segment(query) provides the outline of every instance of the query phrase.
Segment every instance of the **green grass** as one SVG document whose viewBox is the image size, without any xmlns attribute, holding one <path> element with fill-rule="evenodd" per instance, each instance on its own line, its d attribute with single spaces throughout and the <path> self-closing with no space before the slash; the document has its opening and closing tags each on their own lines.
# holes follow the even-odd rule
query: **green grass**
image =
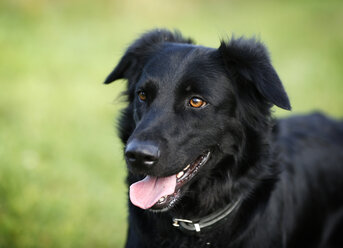
<svg viewBox="0 0 343 248">
<path fill-rule="evenodd" d="M 343 22 L 343 1 L 291 1 L 287 3 L 272 1 L 180 1 L 135 0 L 123 1 L 83 1 L 5 0 L 0 3 L 0 247 L 122 247 L 125 239 L 126 227 L 126 206 L 125 167 L 121 152 L 122 148 L 114 127 L 117 114 L 124 105 L 118 97 L 125 85 L 122 81 L 105 87 L 101 83 L 117 62 L 126 46 L 140 33 L 154 27 L 178 28 L 186 35 L 193 37 L 198 43 L 215 47 L 219 45 L 219 39 L 229 37 L 233 34 L 249 36 L 256 35 L 269 47 L 273 62 L 290 96 L 294 114 L 320 110 L 336 117 L 343 117 L 343 32 L 341 26 Z M 278 116 L 289 115 L 286 111 L 275 110 Z"/>
</svg>

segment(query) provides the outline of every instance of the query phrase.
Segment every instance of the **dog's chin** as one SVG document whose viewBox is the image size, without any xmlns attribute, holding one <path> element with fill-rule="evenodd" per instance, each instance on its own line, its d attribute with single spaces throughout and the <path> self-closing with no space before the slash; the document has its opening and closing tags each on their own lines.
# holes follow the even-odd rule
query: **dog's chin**
<svg viewBox="0 0 343 248">
<path fill-rule="evenodd" d="M 194 178 L 196 178 L 199 172 L 204 165 L 208 162 L 210 158 L 211 152 L 208 151 L 201 155 L 196 158 L 196 160 L 189 164 L 182 170 L 176 174 L 176 185 L 174 193 L 161 197 L 153 206 L 148 209 L 149 211 L 156 212 L 164 212 L 169 210 L 173 208 L 177 202 L 181 200 L 182 196 L 186 193 L 187 189 L 192 182 Z"/>
</svg>

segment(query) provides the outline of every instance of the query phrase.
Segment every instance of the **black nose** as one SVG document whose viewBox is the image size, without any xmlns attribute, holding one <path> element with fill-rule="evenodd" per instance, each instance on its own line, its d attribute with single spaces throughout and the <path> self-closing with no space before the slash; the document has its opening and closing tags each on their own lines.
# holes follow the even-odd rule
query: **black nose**
<svg viewBox="0 0 343 248">
<path fill-rule="evenodd" d="M 160 152 L 158 146 L 151 143 L 143 142 L 136 140 L 132 140 L 132 141 L 128 143 L 125 150 L 125 154 L 127 161 L 130 165 L 135 166 L 150 167 L 157 163 L 159 156 Z"/>
</svg>

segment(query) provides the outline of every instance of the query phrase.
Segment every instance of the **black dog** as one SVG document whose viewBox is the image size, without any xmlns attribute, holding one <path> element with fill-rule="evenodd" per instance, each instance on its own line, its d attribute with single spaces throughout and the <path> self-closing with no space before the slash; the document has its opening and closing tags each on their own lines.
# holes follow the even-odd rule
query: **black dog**
<svg viewBox="0 0 343 248">
<path fill-rule="evenodd" d="M 291 109 L 288 97 L 277 74 L 271 64 L 266 48 L 257 40 L 238 38 L 225 42 L 217 49 L 194 45 L 190 39 L 185 39 L 177 32 L 173 33 L 166 30 L 154 30 L 145 34 L 130 46 L 115 69 L 106 80 L 106 84 L 122 78 L 128 79 L 128 105 L 122 114 L 119 127 L 120 135 L 125 147 L 125 156 L 129 170 L 128 181 L 130 188 L 129 227 L 126 247 L 152 248 L 181 247 L 326 247 L 343 247 L 343 123 L 331 120 L 320 114 L 295 117 L 277 121 L 271 118 L 270 109 L 274 105 L 287 110 Z"/>
</svg>

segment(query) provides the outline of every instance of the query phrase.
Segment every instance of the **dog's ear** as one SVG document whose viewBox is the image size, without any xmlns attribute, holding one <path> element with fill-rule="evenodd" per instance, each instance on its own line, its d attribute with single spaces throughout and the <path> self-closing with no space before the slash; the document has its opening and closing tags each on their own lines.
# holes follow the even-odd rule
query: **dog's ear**
<svg viewBox="0 0 343 248">
<path fill-rule="evenodd" d="M 159 45 L 165 42 L 188 43 L 192 43 L 192 40 L 183 38 L 181 34 L 177 31 L 173 32 L 163 29 L 156 29 L 151 31 L 144 34 L 131 45 L 128 48 L 126 52 L 112 72 L 109 74 L 104 83 L 108 84 L 118 79 L 124 78 L 130 81 L 136 80 L 141 73 L 143 67 L 145 63 L 151 54 L 158 49 Z"/>
<path fill-rule="evenodd" d="M 274 104 L 279 107 L 288 110 L 292 109 L 288 97 L 280 80 L 276 72 L 271 64 L 267 49 L 265 47 L 261 42 L 251 39 L 238 38 L 238 39 L 233 38 L 228 42 L 222 41 L 219 48 L 219 52 L 224 61 L 225 68 L 236 85 L 234 86 L 239 90 L 238 94 L 244 95 L 251 94 L 251 87 L 255 88 L 254 92 L 258 92 L 267 103 Z M 252 96 L 250 97 L 258 98 L 258 96 Z"/>
</svg>

